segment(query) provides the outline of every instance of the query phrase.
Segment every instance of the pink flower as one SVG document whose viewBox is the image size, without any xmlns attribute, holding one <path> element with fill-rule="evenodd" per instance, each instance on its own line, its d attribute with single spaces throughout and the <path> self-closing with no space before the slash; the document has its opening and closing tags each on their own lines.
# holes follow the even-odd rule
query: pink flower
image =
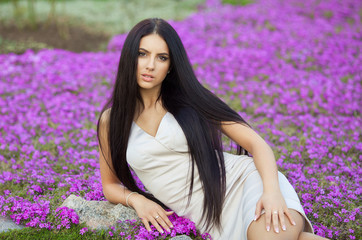
<svg viewBox="0 0 362 240">
<path fill-rule="evenodd" d="M 82 235 L 88 231 L 88 228 L 85 227 L 80 230 L 80 235 Z"/>
</svg>

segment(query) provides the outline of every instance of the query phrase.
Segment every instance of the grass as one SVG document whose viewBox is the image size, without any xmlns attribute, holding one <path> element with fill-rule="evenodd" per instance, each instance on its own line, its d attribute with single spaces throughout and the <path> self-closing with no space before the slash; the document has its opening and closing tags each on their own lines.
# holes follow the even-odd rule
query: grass
<svg viewBox="0 0 362 240">
<path fill-rule="evenodd" d="M 107 32 L 113 35 L 129 31 L 129 29 L 142 19 L 153 17 L 157 17 L 166 19 L 181 20 L 188 16 L 196 10 L 197 6 L 205 1 L 202 0 L 185 0 L 179 1 L 175 0 L 167 1 L 167 5 L 164 0 L 134 0 L 130 1 L 126 0 L 87 1 L 75 0 L 73 1 L 57 1 L 56 6 L 55 17 L 66 17 L 67 21 L 74 24 L 82 22 L 100 31 Z M 19 1 L 19 11 L 18 18 L 14 19 L 13 7 L 11 2 L 0 2 L 0 21 L 11 22 L 17 22 L 20 27 L 27 22 L 27 1 Z M 49 15 L 51 6 L 48 1 L 36 1 L 35 6 L 36 17 L 37 21 L 45 21 L 49 20 Z"/>
<path fill-rule="evenodd" d="M 252 0 L 223 0 L 222 2 L 225 4 L 239 5 L 243 5 L 242 6 L 255 2 Z"/>
<path fill-rule="evenodd" d="M 114 35 L 128 31 L 134 25 L 141 20 L 150 17 L 157 17 L 168 19 L 181 20 L 197 10 L 197 5 L 205 1 L 197 0 L 167 1 L 167 5 L 164 0 L 137 0 L 129 1 L 125 0 L 117 1 L 112 0 L 102 1 L 86 1 L 76 0 L 74 1 L 57 1 L 56 6 L 55 21 L 59 21 L 63 24 L 67 23 L 71 25 L 75 25 L 81 23 L 91 27 L 93 31 L 105 32 L 110 35 Z M 95 231 L 88 231 L 80 236 L 80 230 L 86 225 L 80 224 L 78 225 L 73 225 L 68 229 L 54 230 L 27 228 L 10 230 L 5 232 L 0 232 L 0 239 L 68 239 L 112 239 L 109 235 L 109 230 Z M 19 1 L 19 8 L 18 17 L 14 19 L 12 2 L 2 0 L 0 3 L 0 21 L 6 24 L 15 23 L 17 27 L 23 28 L 29 25 L 27 14 L 27 1 Z M 8 52 L 22 52 L 26 49 L 32 48 L 36 50 L 52 47 L 45 44 L 26 40 L 12 41 L 2 38 L 0 32 L 0 47 Z M 52 20 L 49 18 L 50 4 L 48 1 L 35 1 L 36 22 L 46 22 Z M 0 193 L 5 189 L 10 189 L 18 196 L 28 198 L 28 187 L 21 183 L 8 182 L 0 186 Z M 50 204 L 55 207 L 60 205 L 62 201 L 61 196 L 65 194 L 65 188 L 60 191 L 55 187 L 51 194 Z M 18 164 L 22 164 L 22 159 L 16 152 L 5 149 L 0 151 L 0 153 L 8 159 L 15 158 Z M 64 173 L 74 168 L 74 165 L 61 161 L 62 165 L 53 166 L 58 171 Z M 0 162 L 0 167 L 1 171 L 13 171 L 10 160 L 8 163 Z M 34 143 L 34 145 L 39 145 L 53 155 L 57 155 L 57 150 L 48 144 L 47 146 Z M 63 170 L 64 165 L 68 167 L 68 170 Z M 70 146 L 64 146 L 65 149 Z"/>
<path fill-rule="evenodd" d="M 0 239 L 5 240 L 23 239 L 32 240 L 55 240 L 53 239 L 62 240 L 81 240 L 85 239 L 89 240 L 108 239 L 123 239 L 120 237 L 111 237 L 108 230 L 97 231 L 88 231 L 81 235 L 80 230 L 85 227 L 84 223 L 79 225 L 75 225 L 68 229 L 63 229 L 55 233 L 47 230 L 46 229 L 34 230 L 31 228 L 26 228 L 19 230 L 12 230 L 4 233 L 0 233 Z M 193 239 L 201 239 L 200 237 Z M 168 237 L 164 239 L 171 239 Z"/>
<path fill-rule="evenodd" d="M 81 1 L 61 1 L 57 6 L 58 14 L 66 14 L 67 19 L 73 23 L 83 21 L 88 25 L 93 25 L 96 31 L 106 31 L 114 34 L 128 30 L 133 24 L 146 17 L 157 16 L 167 19 L 171 18 L 179 20 L 196 9 L 197 3 L 203 1 L 169 1 L 166 7 L 161 0 L 147 1 L 136 0 L 129 3 L 125 1 L 93 1 L 89 5 Z M 286 122 L 280 123 L 276 122 L 262 114 L 258 115 L 253 112 L 259 107 L 257 103 L 244 109 L 240 109 L 240 99 L 230 97 L 238 95 L 234 92 L 226 90 L 226 85 L 219 88 L 227 93 L 219 95 L 236 111 L 243 111 L 250 116 L 255 116 L 251 125 L 258 127 L 266 123 L 275 124 L 277 130 L 281 130 L 284 136 L 295 136 L 300 140 L 283 143 L 279 140 L 283 137 L 265 130 L 260 134 L 273 145 L 276 159 L 282 156 L 288 156 L 301 146 L 306 146 L 306 140 L 305 133 L 301 131 L 302 127 L 295 124 L 282 125 Z M 0 233 L 0 239 L 114 239 L 109 236 L 109 229 L 97 232 L 89 231 L 80 236 L 80 231 L 85 225 L 80 225 L 72 225 L 70 229 L 52 230 L 27 228 Z M 348 152 L 343 152 L 341 145 L 328 150 L 330 154 L 337 156 L 350 156 L 350 160 L 343 160 L 350 169 L 352 164 L 359 165 L 358 152 L 356 147 L 351 148 Z M 326 165 L 331 160 L 328 156 L 315 160 L 310 158 L 307 151 L 302 151 L 301 160 L 297 158 L 288 159 L 288 164 L 302 164 L 306 167 L 319 163 Z M 315 202 L 319 208 L 318 213 L 321 217 L 315 220 L 326 226 L 331 226 L 338 222 L 330 212 L 331 208 L 324 208 L 323 203 Z M 21 183 L 7 182 L 0 186 L 0 192 L 6 189 L 11 189 L 14 195 L 29 198 L 27 184 Z M 60 158 L 53 166 L 53 170 L 58 173 L 77 172 L 77 166 Z M 51 156 L 57 156 L 58 152 L 54 141 L 43 145 L 39 141 L 40 132 L 33 140 L 36 149 L 49 152 Z M 66 187 L 60 190 L 55 187 L 62 179 L 57 179 L 53 191 L 48 195 L 51 195 L 50 205 L 54 208 L 62 203 L 61 195 L 66 195 Z M 324 179 L 324 172 L 317 172 L 312 175 L 306 172 L 306 176 L 318 179 L 325 189 L 338 183 Z M 0 155 L 6 156 L 6 159 L 16 159 L 16 164 L 24 164 L 17 151 L 0 150 Z M 39 19 L 46 19 L 49 8 L 47 1 L 38 2 L 37 6 Z M 11 7 L 5 12 L 3 6 L 11 6 L 8 0 L 6 4 L 0 2 L 0 18 L 5 21 L 11 21 Z M 272 106 L 279 95 L 270 96 L 261 94 L 262 102 Z M 13 168 L 13 163 L 0 162 L 0 170 L 16 172 Z M 253 1 L 243 0 L 224 0 L 223 3 L 244 5 Z M 360 199 L 352 203 L 348 203 L 342 208 L 351 209 L 357 209 L 360 205 Z M 289 56 L 284 56 L 285 62 L 297 67 L 298 63 Z M 345 172 L 338 175 L 346 177 L 344 184 L 353 184 L 351 178 Z M 254 76 L 254 81 L 259 82 L 266 80 L 268 75 Z M 354 76 L 346 75 L 340 78 L 343 83 L 348 83 Z M 284 106 L 277 106 L 281 114 L 288 115 L 288 109 Z M 73 143 L 61 143 L 64 150 L 74 148 Z M 274 26 L 266 20 L 264 27 L 271 31 L 275 30 Z M 355 223 L 340 223 L 346 231 Z M 94 128 L 91 122 L 87 122 L 83 128 L 87 129 Z M 77 130 L 72 130 L 66 134 L 77 136 Z M 289 91 L 299 93 L 299 88 L 290 88 Z M 361 232 L 361 226 L 354 226 L 356 232 Z M 321 112 L 325 110 L 319 105 L 314 106 Z M 11 48 L 13 43 L 1 40 Z M 246 97 L 248 91 L 237 93 Z M 91 176 L 92 172 L 87 170 L 85 177 Z M 315 62 L 314 58 L 308 58 L 307 62 Z M 233 88 L 235 83 L 229 83 L 228 87 Z M 50 123 L 52 128 L 57 128 L 56 124 Z M 314 65 L 315 69 L 306 69 L 312 71 L 319 71 Z M 102 84 L 110 86 L 105 79 Z M 357 111 L 355 117 L 361 117 Z M 312 196 L 315 192 L 306 192 Z M 337 214 L 339 209 L 333 209 Z M 283 172 L 287 175 L 291 171 Z M 25 21 L 25 17 L 19 21 Z M 76 93 L 82 94 L 82 90 Z M 316 112 L 316 119 L 319 112 Z M 331 17 L 328 13 L 326 17 Z M 353 135 L 348 132 L 348 136 Z M 229 141 L 226 146 L 230 145 Z M 68 167 L 65 171 L 64 167 Z M 323 139 L 318 139 L 323 142 Z"/>
<path fill-rule="evenodd" d="M 22 40 L 17 41 L 9 40 L 0 37 L 1 54 L 2 53 L 11 53 L 9 52 L 16 53 L 20 53 L 24 52 L 28 49 L 32 49 L 35 51 L 46 48 L 48 49 L 52 49 L 52 47 L 47 45 L 48 44 L 33 41 L 27 40 L 24 41 Z"/>
<path fill-rule="evenodd" d="M 35 1 L 34 5 L 35 15 L 34 19 L 29 18 L 29 12 L 28 1 L 22 0 L 18 1 L 18 7 L 15 12 L 12 1 L 0 0 L 0 24 L 8 27 L 27 30 L 32 29 L 35 31 L 40 28 L 50 26 L 57 29 L 59 37 L 65 40 L 69 37 L 70 28 L 75 28 L 82 32 L 86 32 L 94 36 L 105 35 L 105 39 L 109 39 L 111 36 L 129 31 L 136 23 L 145 18 L 156 17 L 167 19 L 181 20 L 196 11 L 197 7 L 204 0 L 184 0 L 180 1 L 176 0 L 164 2 L 163 0 L 137 0 L 129 1 L 125 0 L 85 1 L 78 0 L 72 1 L 60 0 L 62 1 L 55 1 L 55 12 L 51 14 L 51 5 L 49 1 Z M 60 48 L 47 42 L 46 37 L 42 33 L 38 33 L 45 42 L 39 42 L 39 39 L 35 40 L 31 35 L 25 41 L 23 33 L 18 41 L 13 37 L 10 39 L 5 39 L 0 27 L 0 54 L 8 53 L 12 52 L 18 54 L 24 53 L 26 49 L 32 49 L 35 51 L 42 49 Z M 89 44 L 93 51 L 107 51 L 108 40 L 100 40 L 105 42 L 98 45 L 97 43 Z M 86 34 L 83 38 L 89 39 Z M 69 43 L 63 45 L 69 47 Z M 74 51 L 71 47 L 69 50 Z"/>
<path fill-rule="evenodd" d="M 38 229 L 34 230 L 33 228 L 26 228 L 19 230 L 13 230 L 6 232 L 0 234 L 0 239 L 9 240 L 17 239 L 40 240 L 51 240 L 55 239 L 62 240 L 78 240 L 85 239 L 89 240 L 106 239 L 111 239 L 111 238 L 106 230 L 98 231 L 99 232 L 93 231 L 88 231 L 82 235 L 80 234 L 80 230 L 86 226 L 83 223 L 78 225 L 74 225 L 68 229 L 63 229 L 59 231 L 50 231 L 46 229 Z"/>
</svg>

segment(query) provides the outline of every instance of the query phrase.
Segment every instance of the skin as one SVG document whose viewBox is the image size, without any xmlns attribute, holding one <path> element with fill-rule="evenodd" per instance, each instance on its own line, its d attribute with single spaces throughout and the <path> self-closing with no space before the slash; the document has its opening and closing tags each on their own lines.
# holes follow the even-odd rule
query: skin
<svg viewBox="0 0 362 240">
<path fill-rule="evenodd" d="M 304 218 L 294 210 L 288 209 L 279 187 L 277 172 L 277 167 L 273 152 L 266 142 L 252 129 L 239 123 L 231 122 L 223 122 L 222 127 L 223 133 L 240 145 L 253 155 L 255 164 L 262 178 L 264 190 L 262 195 L 257 204 L 255 215 L 255 219 L 248 229 L 248 239 L 324 239 L 315 235 L 302 233 L 304 226 Z M 168 72 L 170 67 L 169 50 L 167 45 L 163 38 L 156 34 L 151 34 L 142 38 L 140 42 L 137 72 L 137 82 L 140 89 L 140 93 L 144 103 L 144 108 L 138 103 L 136 107 L 138 113 L 134 118 L 135 123 L 149 134 L 153 136 L 157 133 L 158 127 L 163 117 L 167 112 L 162 105 L 162 100 L 157 100 L 159 95 L 162 83 Z M 107 141 L 107 129 L 109 118 L 109 111 L 102 115 L 100 123 L 100 140 L 103 147 L 103 155 L 100 153 L 100 167 L 103 190 L 105 196 L 111 203 L 121 203 L 126 205 L 126 198 L 131 192 L 124 187 L 112 171 L 112 167 L 109 147 Z M 154 225 L 159 232 L 163 233 L 163 229 L 169 231 L 173 227 L 168 218 L 173 212 L 167 212 L 160 206 L 154 202 L 138 194 L 131 194 L 128 200 L 129 205 L 134 208 L 144 224 L 147 230 L 151 231 L 150 224 Z M 264 208 L 265 214 L 260 214 Z M 273 214 L 276 210 L 278 214 Z"/>
<path fill-rule="evenodd" d="M 141 109 L 139 102 L 136 106 L 140 113 L 134 119 L 137 125 L 153 137 L 156 133 L 161 120 L 167 111 L 162 107 L 162 103 L 157 100 L 160 91 L 161 85 L 169 70 L 170 64 L 169 57 L 166 57 L 169 53 L 168 47 L 165 41 L 157 34 L 151 34 L 142 38 L 140 42 L 137 75 L 137 82 L 140 88 L 140 93 L 144 103 L 144 108 Z M 100 141 L 102 146 L 103 154 L 100 154 L 100 168 L 103 192 L 108 201 L 116 204 L 119 203 L 126 205 L 126 198 L 131 192 L 123 186 L 114 173 L 113 167 L 111 161 L 110 149 L 107 141 L 108 137 L 107 128 L 109 125 L 109 116 L 110 112 L 108 109 L 102 116 L 100 120 L 100 127 L 99 131 Z M 168 218 L 173 212 L 167 212 L 161 206 L 139 194 L 131 194 L 128 199 L 129 206 L 135 209 L 138 215 L 142 220 L 147 230 L 151 231 L 150 224 L 154 225 L 159 232 L 169 231 L 173 226 Z M 141 75 L 148 74 L 153 76 L 150 82 Z M 100 153 L 102 152 L 99 148 Z"/>
<path fill-rule="evenodd" d="M 142 38 L 140 42 L 138 62 L 137 73 L 137 82 L 140 89 L 140 93 L 144 102 L 144 108 L 137 104 L 137 111 L 142 113 L 135 117 L 135 121 L 137 125 L 142 127 L 144 131 L 153 136 L 156 134 L 158 128 L 153 127 L 158 126 L 162 118 L 166 114 L 166 110 L 162 106 L 161 102 L 157 101 L 163 80 L 164 80 L 170 68 L 169 50 L 165 41 L 158 34 L 151 34 Z M 152 76 L 150 80 L 147 76 Z"/>
</svg>

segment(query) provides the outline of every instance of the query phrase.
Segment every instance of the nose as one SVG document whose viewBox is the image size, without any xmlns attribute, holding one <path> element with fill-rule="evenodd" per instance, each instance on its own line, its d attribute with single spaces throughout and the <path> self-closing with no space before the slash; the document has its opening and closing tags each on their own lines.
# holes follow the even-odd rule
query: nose
<svg viewBox="0 0 362 240">
<path fill-rule="evenodd" d="M 146 66 L 146 69 L 151 71 L 154 70 L 155 66 L 155 63 L 154 58 L 150 58 Z"/>
</svg>

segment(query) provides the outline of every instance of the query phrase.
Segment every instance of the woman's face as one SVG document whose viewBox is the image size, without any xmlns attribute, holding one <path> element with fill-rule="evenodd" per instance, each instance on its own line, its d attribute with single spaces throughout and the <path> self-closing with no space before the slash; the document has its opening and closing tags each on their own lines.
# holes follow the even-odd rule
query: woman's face
<svg viewBox="0 0 362 240">
<path fill-rule="evenodd" d="M 138 62 L 137 73 L 137 82 L 139 87 L 143 90 L 154 90 L 159 91 L 162 83 L 166 76 L 169 70 L 170 66 L 170 61 L 169 50 L 167 45 L 163 38 L 156 34 L 150 34 L 141 38 L 139 48 Z"/>
</svg>

